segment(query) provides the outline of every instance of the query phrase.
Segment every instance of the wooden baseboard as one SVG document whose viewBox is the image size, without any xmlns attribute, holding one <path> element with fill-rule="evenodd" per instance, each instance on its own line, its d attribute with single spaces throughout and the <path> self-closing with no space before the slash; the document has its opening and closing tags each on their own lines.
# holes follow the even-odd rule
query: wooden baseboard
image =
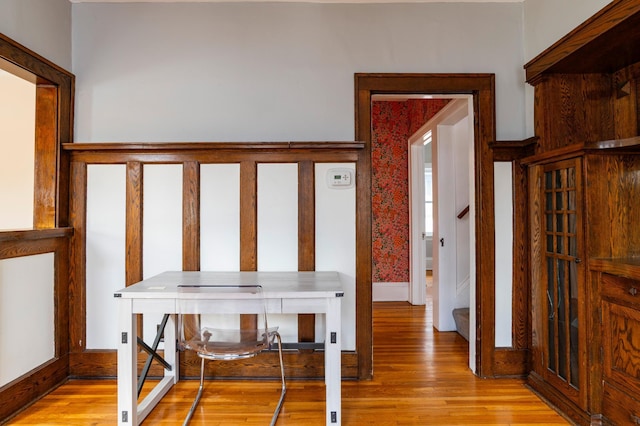
<svg viewBox="0 0 640 426">
<path fill-rule="evenodd" d="M 279 377 L 279 364 L 276 352 L 269 352 L 243 361 L 208 363 L 207 368 L 207 375 L 219 377 Z M 92 350 L 70 355 L 69 373 L 72 378 L 115 378 L 117 374 L 117 354 L 115 350 L 104 351 Z M 324 378 L 324 355 L 322 351 L 306 352 L 291 351 L 284 353 L 285 370 L 287 377 L 296 378 Z M 181 353 L 180 377 L 199 377 L 199 359 L 192 353 Z M 342 377 L 353 379 L 358 378 L 358 357 L 356 352 L 342 352 Z M 148 377 L 158 377 L 163 375 L 163 369 L 157 362 L 153 362 Z M 145 352 L 141 352 L 138 357 L 138 372 L 142 369 L 147 357 Z"/>
<path fill-rule="evenodd" d="M 67 380 L 69 361 L 68 357 L 64 356 L 50 361 L 11 382 L 0 388 L 0 424 L 3 424 L 4 421 L 54 389 Z"/>
<path fill-rule="evenodd" d="M 528 351 L 523 349 L 516 349 L 504 348 L 506 349 L 497 348 L 495 352 L 494 363 L 494 375 L 497 377 L 526 377 L 530 370 L 528 362 Z"/>
<path fill-rule="evenodd" d="M 571 422 L 581 426 L 591 426 L 591 415 L 577 406 L 563 395 L 560 391 L 545 382 L 541 376 L 535 372 L 531 372 L 527 378 L 527 386 L 550 406 L 560 414 Z"/>
</svg>

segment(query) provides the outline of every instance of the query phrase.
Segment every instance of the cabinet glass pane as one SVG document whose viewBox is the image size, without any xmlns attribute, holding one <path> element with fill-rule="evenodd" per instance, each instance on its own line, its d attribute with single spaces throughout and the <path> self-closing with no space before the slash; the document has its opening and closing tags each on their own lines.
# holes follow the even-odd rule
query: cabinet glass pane
<svg viewBox="0 0 640 426">
<path fill-rule="evenodd" d="M 570 191 L 568 194 L 568 209 L 571 210 L 576 210 L 576 198 L 575 189 L 574 191 Z"/>
<path fill-rule="evenodd" d="M 548 279 L 547 288 L 548 314 L 548 348 L 549 346 L 548 355 L 548 368 L 555 371 L 555 304 L 555 276 L 553 259 L 550 256 L 547 260 L 547 275 Z"/>
<path fill-rule="evenodd" d="M 578 387 L 579 368 L 578 339 L 578 295 L 577 268 L 575 262 L 571 262 L 569 265 L 569 309 L 570 331 L 570 382 L 573 386 Z"/>
<path fill-rule="evenodd" d="M 575 190 L 573 191 L 575 194 L 576 180 L 576 172 L 575 168 L 571 167 L 571 168 L 566 169 L 567 173 L 567 188 Z"/>
<path fill-rule="evenodd" d="M 566 167 L 566 161 L 559 168 L 546 171 L 544 177 L 544 233 L 546 238 L 545 267 L 547 271 L 545 292 L 547 300 L 546 336 L 547 350 L 545 355 L 548 373 L 577 388 L 579 383 L 578 320 L 578 293 L 577 270 L 575 259 L 578 247 L 577 237 L 578 233 L 577 202 L 577 176 L 575 167 Z"/>
<path fill-rule="evenodd" d="M 550 172 L 546 172 L 545 175 L 545 189 L 548 190 L 552 188 L 553 186 L 552 173 Z M 548 204 L 550 204 L 549 202 Z"/>
<path fill-rule="evenodd" d="M 557 318 L 558 334 L 558 365 L 557 372 L 559 376 L 565 379 L 567 378 L 566 354 L 567 352 L 566 317 L 567 313 L 564 295 L 565 295 L 565 270 L 566 262 L 558 259 L 557 264 L 558 271 L 557 278 L 557 310 L 556 314 Z"/>
<path fill-rule="evenodd" d="M 564 206 L 563 199 L 564 192 L 557 192 L 556 195 L 556 204 L 555 209 L 558 210 L 562 210 Z"/>
</svg>

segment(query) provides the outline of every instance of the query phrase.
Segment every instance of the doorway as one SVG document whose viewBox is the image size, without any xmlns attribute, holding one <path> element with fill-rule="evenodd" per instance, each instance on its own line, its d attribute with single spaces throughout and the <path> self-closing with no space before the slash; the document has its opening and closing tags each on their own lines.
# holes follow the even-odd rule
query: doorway
<svg viewBox="0 0 640 426">
<path fill-rule="evenodd" d="M 431 94 L 452 94 L 469 95 L 473 105 L 474 151 L 474 174 L 473 179 L 475 186 L 473 199 L 476 209 L 473 213 L 475 236 L 475 265 L 471 272 L 475 277 L 476 300 L 470 311 L 471 331 L 470 336 L 476 343 L 476 350 L 471 362 L 473 371 L 478 375 L 484 377 L 493 376 L 495 347 L 494 340 L 495 297 L 494 282 L 494 237 L 493 162 L 489 144 L 495 140 L 495 100 L 494 75 L 490 74 L 355 74 L 356 121 L 356 139 L 365 143 L 365 155 L 370 156 L 364 165 L 366 174 L 371 172 L 371 104 L 372 96 L 382 94 L 422 95 Z M 371 292 L 357 290 L 357 303 L 365 318 L 370 318 L 371 306 Z M 364 225 L 371 226 L 370 217 Z"/>
</svg>

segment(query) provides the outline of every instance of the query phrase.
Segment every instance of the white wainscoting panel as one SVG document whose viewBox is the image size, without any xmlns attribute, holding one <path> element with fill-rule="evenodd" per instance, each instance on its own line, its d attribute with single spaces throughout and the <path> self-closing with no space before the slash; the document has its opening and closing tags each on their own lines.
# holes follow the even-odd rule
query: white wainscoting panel
<svg viewBox="0 0 640 426">
<path fill-rule="evenodd" d="M 258 164 L 257 201 L 257 221 L 258 271 L 298 271 L 298 164 L 269 163 Z M 270 322 L 279 326 L 282 337 L 285 342 L 297 341 L 297 315 L 271 315 Z"/>
<path fill-rule="evenodd" d="M 315 168 L 316 224 L 316 271 L 333 270 L 338 271 L 345 286 L 345 295 L 342 301 L 342 346 L 344 350 L 355 350 L 355 277 L 356 259 L 355 234 L 356 196 L 355 187 L 344 189 L 332 189 L 328 187 L 326 176 L 329 169 L 336 168 L 344 168 L 353 170 L 353 176 L 355 180 L 355 163 L 316 163 Z M 316 336 L 319 341 L 324 335 L 323 322 L 318 319 L 316 323 Z"/>
<path fill-rule="evenodd" d="M 53 358 L 55 354 L 54 329 L 54 253 L 43 254 L 0 260 L 0 387 L 17 378 Z"/>
<path fill-rule="evenodd" d="M 86 273 L 86 349 L 115 349 L 117 334 L 117 306 L 112 294 L 125 286 L 126 179 L 126 165 L 88 165 L 87 170 Z"/>
<path fill-rule="evenodd" d="M 201 191 L 200 207 L 201 211 L 200 225 L 201 239 L 201 270 L 216 271 L 238 271 L 240 267 L 240 171 L 239 164 L 203 164 L 200 169 Z"/>
<path fill-rule="evenodd" d="M 162 272 L 173 270 L 182 270 L 182 242 L 183 220 L 182 216 L 183 168 L 181 164 L 148 164 L 144 166 L 143 215 L 143 278 L 149 278 Z M 148 314 L 143 317 L 143 327 L 144 339 L 148 344 L 152 343 L 156 333 L 157 325 L 161 323 L 162 315 Z"/>
</svg>

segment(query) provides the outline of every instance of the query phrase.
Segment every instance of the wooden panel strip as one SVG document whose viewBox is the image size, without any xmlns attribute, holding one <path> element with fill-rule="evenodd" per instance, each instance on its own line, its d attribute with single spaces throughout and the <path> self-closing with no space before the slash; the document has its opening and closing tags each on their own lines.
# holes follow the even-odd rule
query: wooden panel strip
<svg viewBox="0 0 640 426">
<path fill-rule="evenodd" d="M 83 163 L 71 162 L 70 190 L 73 195 L 70 201 L 69 223 L 74 229 L 74 234 L 70 244 L 69 257 L 69 310 L 68 315 L 71 320 L 70 325 L 70 351 L 75 352 L 83 350 L 86 340 L 86 262 L 86 211 L 87 189 L 87 165 Z"/>
<path fill-rule="evenodd" d="M 240 162 L 240 269 L 243 271 L 253 271 L 257 270 L 257 162 L 248 160 Z"/>
<path fill-rule="evenodd" d="M 143 279 L 143 187 L 143 165 L 138 162 L 127 163 L 126 190 L 126 255 L 125 284 L 128 286 L 140 281 Z"/>
<path fill-rule="evenodd" d="M 34 176 L 34 228 L 53 228 L 56 224 L 56 215 L 57 157 L 57 88 L 53 86 L 37 85 L 36 89 L 35 134 L 35 152 L 36 158 Z"/>
<path fill-rule="evenodd" d="M 513 220 L 513 263 L 512 320 L 512 334 L 513 338 L 512 345 L 513 349 L 525 349 L 530 347 L 530 337 L 529 329 L 531 309 L 530 305 L 529 262 L 529 226 L 528 191 L 529 187 L 528 180 L 528 169 L 517 161 L 512 164 L 513 180 L 514 208 L 513 217 L 520 220 Z M 525 368 L 524 364 L 519 368 Z M 499 365 L 497 359 L 495 364 Z"/>
<path fill-rule="evenodd" d="M 312 161 L 301 161 L 298 166 L 298 270 L 303 271 L 311 271 L 315 270 L 315 163 Z M 315 314 L 298 314 L 298 342 L 311 342 L 315 341 Z"/>
<path fill-rule="evenodd" d="M 125 278 L 125 285 L 128 286 L 137 283 L 143 279 L 143 164 L 138 162 L 127 163 L 126 176 L 126 233 L 125 237 L 126 253 Z M 144 339 L 144 331 L 143 316 L 138 314 L 138 327 L 137 334 Z"/>
<path fill-rule="evenodd" d="M 198 162 L 193 161 L 183 164 L 183 270 L 188 271 L 196 271 L 200 270 L 200 166 Z"/>
<path fill-rule="evenodd" d="M 243 271 L 257 271 L 257 163 L 254 161 L 244 161 L 240 163 L 240 269 Z M 255 328 L 257 325 L 257 315 L 241 315 L 241 328 Z"/>
</svg>

